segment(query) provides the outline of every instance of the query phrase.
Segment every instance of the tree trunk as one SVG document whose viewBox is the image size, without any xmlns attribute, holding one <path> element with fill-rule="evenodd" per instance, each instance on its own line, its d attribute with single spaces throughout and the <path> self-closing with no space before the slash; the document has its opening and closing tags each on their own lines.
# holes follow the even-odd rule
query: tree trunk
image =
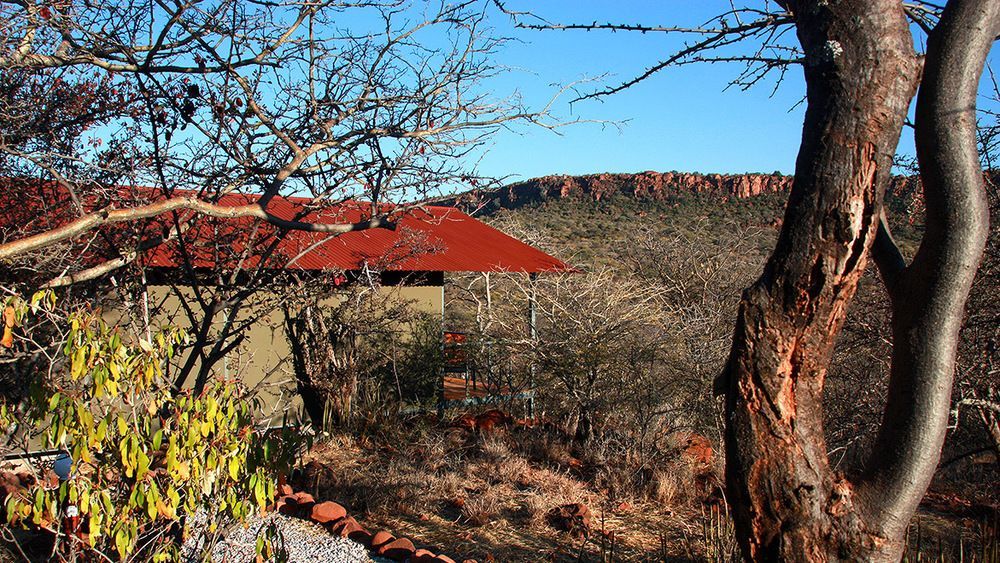
<svg viewBox="0 0 1000 563">
<path fill-rule="evenodd" d="M 298 390 L 303 400 L 303 405 L 313 424 L 317 427 L 322 427 L 328 423 L 340 427 L 349 421 L 358 384 L 358 370 L 356 352 L 356 333 L 353 328 L 347 325 L 324 320 L 321 308 L 310 304 L 296 314 L 286 308 L 286 332 L 291 346 L 293 365 Z"/>
<path fill-rule="evenodd" d="M 574 438 L 577 443 L 582 446 L 588 446 L 593 434 L 591 409 L 584 405 L 580 405 L 578 418 Z"/>
<path fill-rule="evenodd" d="M 747 559 L 801 561 L 874 558 L 886 540 L 875 536 L 855 514 L 852 486 L 844 476 L 834 473 L 827 458 L 822 415 L 822 387 L 835 339 L 866 262 L 867 250 L 875 237 L 895 149 L 919 71 L 907 23 L 900 3 L 892 0 L 842 0 L 822 3 L 798 2 L 791 6 L 804 53 L 808 104 L 793 186 L 777 245 L 758 281 L 744 292 L 725 376 L 727 412 L 726 444 L 728 492 L 743 553 Z"/>
<path fill-rule="evenodd" d="M 312 356 L 313 351 L 310 345 L 311 324 L 304 318 L 310 313 L 306 307 L 297 314 L 287 307 L 284 309 L 286 328 L 286 332 L 291 350 L 291 355 L 297 390 L 303 402 L 303 408 L 313 424 L 318 428 L 322 426 L 327 408 L 326 392 L 312 384 L 311 374 L 314 368 Z"/>
<path fill-rule="evenodd" d="M 956 356 L 967 298 L 986 245 L 988 233 L 988 207 L 976 139 L 976 99 L 986 57 L 1000 27 L 1000 0 L 952 0 L 928 40 L 926 60 L 916 107 L 915 138 L 926 208 L 925 234 L 910 266 L 902 267 L 902 260 L 878 261 L 892 302 L 893 347 L 887 405 L 873 454 L 859 483 L 859 495 L 879 536 L 901 537 L 933 476 L 947 429 Z"/>
<path fill-rule="evenodd" d="M 969 146 L 975 155 L 974 137 L 932 147 L 940 130 L 932 126 L 922 152 L 959 152 L 958 163 L 924 183 L 928 196 L 928 239 L 909 268 L 904 263 L 880 223 L 883 197 L 901 127 L 920 72 L 901 2 L 888 0 L 833 0 L 826 2 L 788 2 L 804 50 L 808 105 L 793 187 L 779 239 L 760 279 L 744 292 L 729 360 L 720 382 L 727 396 L 727 487 L 743 555 L 750 560 L 820 561 L 833 560 L 899 561 L 906 527 L 934 471 L 944 435 L 958 325 L 978 255 L 981 215 L 975 191 L 982 186 L 969 172 Z M 886 415 L 875 450 L 881 457 L 870 461 L 864 474 L 854 481 L 830 468 L 823 431 L 822 389 L 834 342 L 877 234 L 882 257 L 878 262 L 894 302 L 893 316 L 895 347 Z M 956 74 L 973 80 L 949 94 L 933 87 L 940 104 L 928 111 L 942 122 L 973 118 L 975 85 L 987 50 L 980 40 L 994 31 L 980 29 L 990 20 L 977 0 L 951 1 L 928 45 L 926 83 L 941 66 L 955 66 Z M 975 41 L 951 40 L 964 34 L 980 37 Z M 943 81 L 955 88 L 955 75 Z M 971 86 L 971 102 L 963 96 Z"/>
</svg>

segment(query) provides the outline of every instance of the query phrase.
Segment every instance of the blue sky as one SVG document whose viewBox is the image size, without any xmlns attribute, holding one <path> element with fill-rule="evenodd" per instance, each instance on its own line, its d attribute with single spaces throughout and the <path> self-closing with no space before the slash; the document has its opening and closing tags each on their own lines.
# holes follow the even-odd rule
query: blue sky
<svg viewBox="0 0 1000 563">
<path fill-rule="evenodd" d="M 571 174 L 676 170 L 706 172 L 793 172 L 804 110 L 804 85 L 799 69 L 793 67 L 775 94 L 771 80 L 748 91 L 725 87 L 743 68 L 736 64 L 700 64 L 664 70 L 631 89 L 600 100 L 586 100 L 570 105 L 571 94 L 554 107 L 557 118 L 621 122 L 620 127 L 585 123 L 562 128 L 558 134 L 527 125 L 499 134 L 480 164 L 480 172 L 497 177 L 528 178 L 549 174 Z M 610 73 L 603 82 L 579 87 L 589 92 L 600 84 L 612 85 L 635 76 L 680 45 L 680 39 L 659 34 L 516 30 L 498 17 L 495 26 L 499 32 L 518 39 L 502 51 L 497 62 L 510 68 L 492 86 L 498 96 L 518 89 L 529 104 L 543 104 L 556 89 L 552 84 L 565 84 Z M 508 6 L 515 9 L 533 9 L 537 14 L 558 23 L 614 22 L 671 25 L 697 25 L 730 6 L 728 1 L 692 2 L 688 0 L 631 1 L 551 0 L 541 3 L 509 0 Z M 905 132 L 899 151 L 912 154 L 912 137 Z"/>
</svg>

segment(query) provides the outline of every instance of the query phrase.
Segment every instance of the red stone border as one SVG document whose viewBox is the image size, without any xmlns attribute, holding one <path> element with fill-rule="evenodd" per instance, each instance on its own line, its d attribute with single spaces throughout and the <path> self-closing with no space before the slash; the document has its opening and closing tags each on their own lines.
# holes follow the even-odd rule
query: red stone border
<svg viewBox="0 0 1000 563">
<path fill-rule="evenodd" d="M 302 518 L 322 526 L 332 534 L 353 540 L 365 546 L 373 555 L 404 563 L 457 563 L 454 559 L 442 554 L 435 554 L 429 550 L 416 547 L 411 539 L 404 537 L 397 538 L 387 531 L 380 530 L 372 534 L 349 515 L 344 507 L 333 501 L 316 502 L 311 494 L 303 492 L 294 492 L 290 485 L 283 484 L 279 487 L 278 498 L 274 507 L 282 514 Z M 461 563 L 478 563 L 474 560 L 466 559 Z"/>
</svg>

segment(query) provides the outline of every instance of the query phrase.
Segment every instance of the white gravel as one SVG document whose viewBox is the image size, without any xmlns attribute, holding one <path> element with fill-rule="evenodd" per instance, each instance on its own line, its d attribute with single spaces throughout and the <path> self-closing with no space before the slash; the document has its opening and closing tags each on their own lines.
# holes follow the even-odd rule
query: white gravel
<svg viewBox="0 0 1000 563">
<path fill-rule="evenodd" d="M 256 542 L 258 535 L 264 533 L 265 527 L 273 522 L 279 531 L 290 563 L 382 563 L 384 559 L 370 557 L 365 547 L 358 542 L 330 534 L 325 528 L 311 522 L 273 512 L 263 517 L 255 516 L 249 517 L 244 524 L 233 525 L 213 547 L 211 553 L 211 561 L 218 563 L 241 563 L 254 562 L 256 558 Z M 196 562 L 200 545 L 205 540 L 192 538 L 181 547 L 182 561 Z"/>
</svg>

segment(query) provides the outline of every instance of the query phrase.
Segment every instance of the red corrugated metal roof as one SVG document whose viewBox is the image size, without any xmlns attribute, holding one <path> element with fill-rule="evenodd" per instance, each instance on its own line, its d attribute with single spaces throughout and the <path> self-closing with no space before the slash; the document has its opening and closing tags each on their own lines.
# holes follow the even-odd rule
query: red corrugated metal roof
<svg viewBox="0 0 1000 563">
<path fill-rule="evenodd" d="M 570 271 L 571 267 L 561 261 L 478 220 L 455 208 L 438 206 L 425 206 L 405 211 L 396 222 L 396 230 L 377 228 L 334 235 L 293 230 L 278 244 L 278 252 L 285 260 L 285 267 L 308 270 L 336 269 L 349 270 L 357 269 L 366 263 L 380 269 L 403 271 L 459 271 L 480 272 L 495 271 L 532 273 Z M 327 223 L 359 222 L 369 217 L 369 203 L 349 202 L 334 207 L 310 213 L 300 220 L 308 222 Z M 273 198 L 268 205 L 268 211 L 283 219 L 291 219 L 304 210 L 310 198 Z M 169 248 L 162 247 L 147 257 L 147 265 L 164 267 L 177 266 L 176 258 Z M 250 229 L 262 223 L 255 218 L 216 221 L 231 233 Z M 223 205 L 243 205 L 254 201 L 255 196 L 232 194 L 223 197 L 219 203 Z M 200 256 L 195 263 L 196 267 L 213 266 L 210 258 Z M 219 236 L 214 231 L 195 236 Z"/>
<path fill-rule="evenodd" d="M 464 271 L 479 272 L 496 271 L 529 273 L 573 271 L 567 264 L 478 220 L 455 208 L 438 206 L 424 206 L 399 212 L 395 230 L 377 228 L 335 235 L 303 231 L 291 231 L 279 242 L 271 262 L 277 267 L 307 270 L 355 270 L 367 264 L 376 269 L 402 271 Z M 267 223 L 250 217 L 235 219 L 203 219 L 184 234 L 186 252 L 194 268 L 236 264 L 252 237 L 256 249 L 241 263 L 245 268 L 257 264 L 259 250 L 275 239 L 278 229 Z M 348 202 L 299 217 L 300 221 L 330 223 L 359 222 L 370 217 L 370 203 Z M 178 267 L 183 261 L 175 242 L 162 245 L 146 253 L 140 260 L 150 267 Z M 268 202 L 267 211 L 283 219 L 297 218 L 313 201 L 307 198 L 277 197 Z M 256 200 L 256 195 L 228 194 L 216 203 L 223 205 L 244 205 Z M 169 216 L 162 216 L 153 222 L 170 223 Z M 178 197 L 190 194 L 175 192 Z"/>
</svg>

